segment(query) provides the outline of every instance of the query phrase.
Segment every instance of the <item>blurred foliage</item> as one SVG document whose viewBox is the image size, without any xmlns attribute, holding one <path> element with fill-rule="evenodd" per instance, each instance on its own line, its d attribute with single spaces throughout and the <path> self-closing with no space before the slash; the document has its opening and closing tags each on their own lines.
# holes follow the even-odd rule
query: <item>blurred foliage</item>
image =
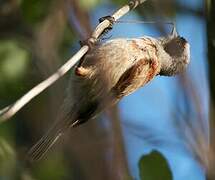
<svg viewBox="0 0 215 180">
<path fill-rule="evenodd" d="M 129 1 L 125 0 L 112 0 L 112 2 L 120 6 L 125 4 Z"/>
<path fill-rule="evenodd" d="M 157 151 L 152 151 L 150 154 L 142 156 L 139 162 L 139 168 L 140 176 L 141 180 L 171 180 L 173 179 L 171 171 L 166 159 L 165 158 L 162 154 Z"/>
<path fill-rule="evenodd" d="M 0 179 L 9 178 L 7 177 L 12 178 L 15 173 L 16 167 L 16 154 L 14 150 L 14 146 L 13 148 L 7 141 L 2 138 L 0 138 Z"/>
<path fill-rule="evenodd" d="M 206 0 L 207 8 L 207 12 L 210 13 L 211 11 L 211 1 L 213 0 Z"/>
<path fill-rule="evenodd" d="M 48 14 L 50 6 L 53 0 L 46 1 L 42 0 L 22 0 L 21 3 L 21 8 L 23 16 L 26 21 L 30 23 L 34 23 L 41 22 L 42 19 Z"/>
<path fill-rule="evenodd" d="M 58 153 L 58 154 L 51 153 L 49 158 L 36 163 L 35 164 L 33 168 L 33 173 L 32 173 L 36 179 L 43 180 L 51 179 L 52 180 L 57 180 L 69 178 L 67 177 L 69 173 L 72 174 L 72 170 L 70 169 L 68 169 L 68 165 L 65 162 L 62 155 Z"/>
<path fill-rule="evenodd" d="M 5 101 L 16 100 L 18 95 L 19 96 L 24 93 L 26 88 L 28 87 L 21 86 L 21 85 L 26 77 L 27 73 L 29 69 L 30 61 L 30 53 L 27 49 L 22 46 L 22 43 L 17 40 L 13 39 L 7 39 L 9 40 L 3 39 L 5 40 L 0 41 L 0 97 L 5 97 L 4 98 Z M 3 99 L 1 98 L 0 103 L 3 102 Z"/>
<path fill-rule="evenodd" d="M 102 1 L 100 0 L 87 0 L 89 1 L 84 0 L 80 0 L 78 1 L 80 6 L 81 7 L 86 10 L 88 11 L 92 9 L 97 6 L 98 6 L 98 4 Z"/>
<path fill-rule="evenodd" d="M 63 40 L 59 48 L 59 52 L 60 56 L 62 59 L 62 61 L 66 61 L 71 55 L 71 42 L 73 42 L 77 41 L 77 37 L 76 39 L 75 34 L 71 28 L 67 26 L 66 26 L 64 30 L 63 36 Z M 78 43 L 77 42 L 78 46 L 79 47 L 80 47 Z"/>
<path fill-rule="evenodd" d="M 7 81 L 5 82 L 11 81 L 15 81 L 24 76 L 27 69 L 29 58 L 29 54 L 26 50 L 19 46 L 19 44 L 15 41 L 11 40 L 1 41 L 0 52 L 0 60 L 1 58 L 0 65 L 0 70 L 1 74 L 0 79 L 0 83 L 3 83 L 3 81 Z"/>
</svg>

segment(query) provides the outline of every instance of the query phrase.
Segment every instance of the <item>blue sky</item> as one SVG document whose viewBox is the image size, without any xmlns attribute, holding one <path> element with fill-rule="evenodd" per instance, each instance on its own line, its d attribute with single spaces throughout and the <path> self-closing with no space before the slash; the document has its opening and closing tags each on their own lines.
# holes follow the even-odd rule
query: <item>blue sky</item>
<svg viewBox="0 0 215 180">
<path fill-rule="evenodd" d="M 132 175 L 137 179 L 139 178 L 138 171 L 138 162 L 141 156 L 148 153 L 153 149 L 159 149 L 165 156 L 168 160 L 175 180 L 187 179 L 202 180 L 204 179 L 204 173 L 197 162 L 193 158 L 184 148 L 182 144 L 179 143 L 175 146 L 156 146 L 149 143 L 142 138 L 141 139 L 141 133 L 143 134 L 141 127 L 146 127 L 159 137 L 163 137 L 167 139 L 167 141 L 178 141 L 176 133 L 172 126 L 172 111 L 171 107 L 181 99 L 175 99 L 175 94 L 179 93 L 177 77 L 167 78 L 169 77 L 156 77 L 152 82 L 131 95 L 123 99 L 120 103 L 120 110 L 122 118 L 122 125 L 124 134 L 127 156 L 128 154 L 129 165 Z M 206 34 L 204 18 L 202 19 L 188 15 L 178 14 L 176 18 L 177 29 L 180 35 L 184 37 L 190 42 L 191 48 L 191 62 L 187 71 L 192 80 L 195 85 L 201 100 L 203 111 L 203 115 L 207 120 L 208 114 L 208 94 L 207 71 L 206 54 L 207 56 L 206 45 Z M 139 37 L 145 35 L 158 36 L 159 33 L 150 25 L 136 24 L 128 25 L 130 24 L 116 24 L 113 29 L 108 35 L 112 35 L 112 38 L 121 37 Z M 92 23 L 94 27 L 97 22 L 98 18 L 110 14 L 115 9 L 111 6 L 103 5 L 96 9 L 92 16 Z M 201 7 L 202 1 L 193 0 L 189 1 L 181 0 L 182 3 L 188 3 L 189 6 L 197 7 Z M 122 19 L 131 19 L 135 20 L 139 19 L 134 12 L 131 12 Z"/>
</svg>

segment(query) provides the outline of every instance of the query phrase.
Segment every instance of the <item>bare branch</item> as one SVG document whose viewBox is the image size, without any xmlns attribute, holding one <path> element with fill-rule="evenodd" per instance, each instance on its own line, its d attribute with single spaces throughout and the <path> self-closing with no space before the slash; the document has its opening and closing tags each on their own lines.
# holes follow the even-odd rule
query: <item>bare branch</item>
<svg viewBox="0 0 215 180">
<path fill-rule="evenodd" d="M 89 46 L 88 45 L 84 45 L 79 51 L 62 66 L 52 75 L 48 78 L 33 88 L 27 93 L 11 105 L 6 107 L 1 110 L 0 111 L 0 122 L 3 122 L 15 115 L 19 110 L 31 100 L 43 91 L 50 86 L 60 78 L 66 74 L 89 50 Z M 112 17 L 116 20 L 117 20 L 131 10 L 135 8 L 140 4 L 146 1 L 147 0 L 131 0 L 129 3 L 118 10 L 110 17 Z M 105 20 L 99 24 L 98 25 L 93 32 L 91 36 L 88 40 L 92 40 L 96 41 L 106 28 L 108 28 L 111 24 L 110 20 Z"/>
</svg>

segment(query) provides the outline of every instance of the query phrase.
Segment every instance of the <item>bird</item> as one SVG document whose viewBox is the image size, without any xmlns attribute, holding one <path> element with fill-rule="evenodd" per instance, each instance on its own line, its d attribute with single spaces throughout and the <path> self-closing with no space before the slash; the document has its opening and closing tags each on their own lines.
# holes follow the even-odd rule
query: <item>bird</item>
<svg viewBox="0 0 215 180">
<path fill-rule="evenodd" d="M 96 44 L 90 50 L 80 61 L 73 70 L 69 82 L 69 86 L 67 90 L 67 95 L 62 106 L 60 115 L 43 137 L 32 147 L 28 153 L 28 158 L 32 161 L 40 160 L 49 149 L 70 129 L 78 126 L 95 117 L 105 109 L 119 102 L 123 97 L 127 96 L 145 85 L 159 75 L 162 76 L 173 76 L 183 72 L 186 68 L 190 61 L 190 46 L 187 40 L 179 35 L 178 35 L 175 26 L 170 34 L 163 37 L 156 38 L 149 36 L 144 36 L 137 38 L 118 38 L 107 41 L 103 43 L 100 42 Z"/>
</svg>

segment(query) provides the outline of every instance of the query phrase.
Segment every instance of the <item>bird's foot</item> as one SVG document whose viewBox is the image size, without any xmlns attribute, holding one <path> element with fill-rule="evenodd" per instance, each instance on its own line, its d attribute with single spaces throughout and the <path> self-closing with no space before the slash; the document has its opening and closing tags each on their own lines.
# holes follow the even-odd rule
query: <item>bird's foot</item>
<svg viewBox="0 0 215 180">
<path fill-rule="evenodd" d="M 99 20 L 100 23 L 106 20 L 108 20 L 110 24 L 103 32 L 100 36 L 105 36 L 103 35 L 107 34 L 111 29 L 112 31 L 113 25 L 115 21 L 114 17 L 110 16 L 103 16 L 105 17 L 101 17 Z"/>
</svg>

